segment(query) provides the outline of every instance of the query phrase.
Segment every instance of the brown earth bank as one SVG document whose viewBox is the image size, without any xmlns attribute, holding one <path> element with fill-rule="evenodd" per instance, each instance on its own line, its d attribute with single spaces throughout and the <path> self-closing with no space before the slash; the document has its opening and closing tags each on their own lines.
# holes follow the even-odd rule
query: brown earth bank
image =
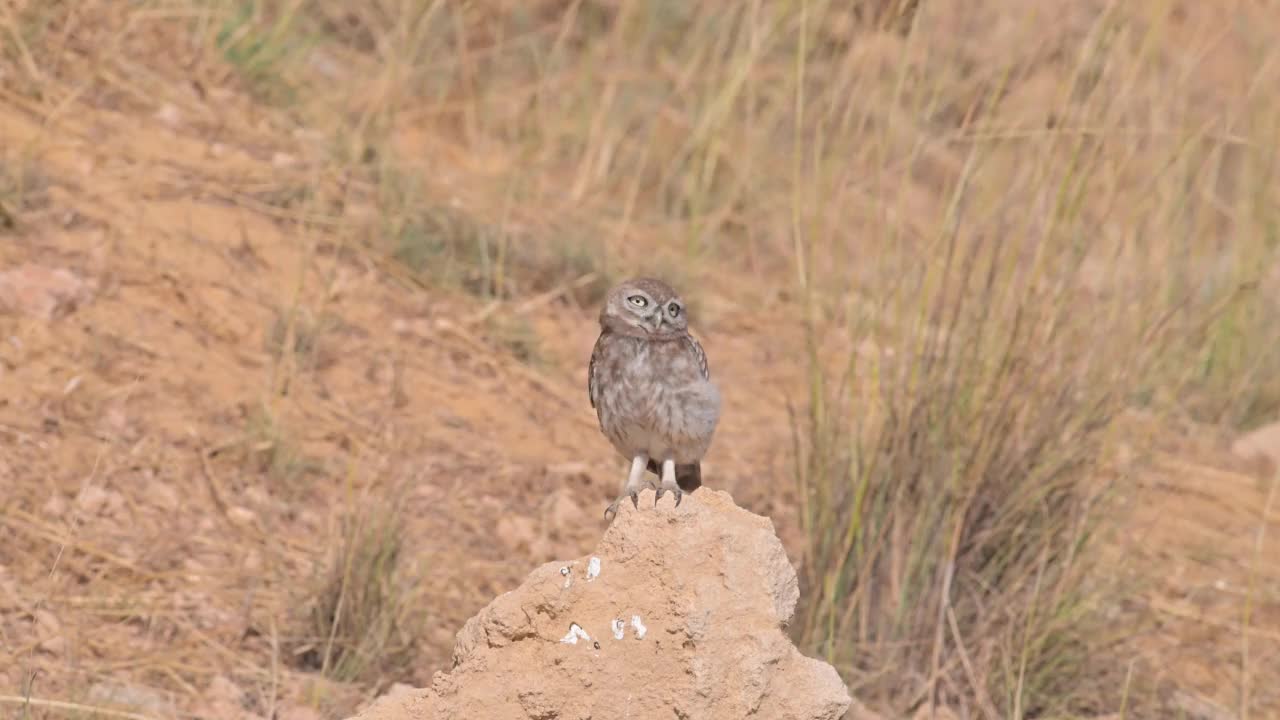
<svg viewBox="0 0 1280 720">
<path fill-rule="evenodd" d="M 618 101 L 610 83 L 642 77 L 636 98 L 648 97 L 660 76 L 680 99 L 698 83 L 667 56 L 589 86 L 587 109 L 570 107 L 579 65 L 535 83 L 513 71 L 497 102 L 471 104 L 506 36 L 484 23 L 513 9 L 484 2 L 449 25 L 475 48 L 414 59 L 377 48 L 397 37 L 394 2 L 349 15 L 322 2 L 306 5 L 340 41 L 265 62 L 288 3 L 15 3 L 0 14 L 0 360 L 0 711 L 19 717 L 349 718 L 397 683 L 427 689 L 483 609 L 549 561 L 603 553 L 623 536 L 600 517 L 625 469 L 598 431 L 584 388 L 600 284 L 623 273 L 661 273 L 684 290 L 726 407 L 703 473 L 707 488 L 689 508 L 624 513 L 623 524 L 692 523 L 722 490 L 749 512 L 771 519 L 791 564 L 803 571 L 807 557 L 791 419 L 811 402 L 804 316 L 836 325 L 865 295 L 804 308 L 791 239 L 790 197 L 773 185 L 787 161 L 743 150 L 781 143 L 751 122 L 729 126 L 713 93 L 654 115 L 653 147 L 717 146 L 670 178 L 646 164 L 613 169 L 633 131 L 594 110 Z M 1113 196 L 1139 206 L 1167 189 L 1142 173 L 1148 144 L 1219 142 L 1186 178 L 1210 178 L 1177 202 L 1203 211 L 1179 230 L 1234 243 L 1240 228 L 1275 221 L 1227 207 L 1256 195 L 1263 209 L 1277 207 L 1265 174 L 1252 196 L 1230 172 L 1257 143 L 1239 138 L 1279 117 L 1267 100 L 1277 64 L 1256 40 L 1280 32 L 1280 16 L 1261 4 L 1137 3 L 1122 20 L 1114 4 L 1074 3 L 1048 39 L 1029 5 L 991 0 L 971 7 L 937 2 L 913 35 L 861 29 L 853 16 L 823 26 L 824 53 L 846 53 L 869 113 L 853 122 L 871 149 L 850 159 L 854 190 L 817 210 L 859 230 L 842 251 L 869 259 L 873 232 L 929 250 L 927 218 L 943 217 L 967 155 L 952 143 L 999 79 L 1010 124 L 989 131 L 1018 144 L 1055 126 L 1049 110 L 1086 46 L 1117 47 L 1118 59 L 1086 68 L 1099 92 L 1130 102 L 1119 111 L 1160 124 L 1095 180 L 1108 200 L 1096 211 L 1100 237 L 1150 223 L 1111 209 Z M 1094 574 L 1126 582 L 1108 612 L 1130 670 L 1116 682 L 1154 688 L 1157 717 L 1280 717 L 1280 512 L 1275 405 L 1247 423 L 1208 422 L 1199 405 L 1183 411 L 1133 410 L 1118 420 L 1097 476 L 1115 485 Z M 451 256 L 448 272 L 415 271 L 407 219 L 391 233 L 390 192 L 422 198 L 453 234 L 510 258 Z M 961 35 L 948 27 L 992 30 L 929 83 L 953 88 L 955 97 L 908 100 L 937 112 L 918 118 L 895 105 L 926 61 L 901 74 L 899 60 Z M 575 49 L 582 38 L 559 30 L 562 6 L 539 2 L 513 48 L 532 38 Z M 1249 361 L 1224 386 L 1225 405 L 1275 383 Z M 839 367 L 867 347 L 835 332 L 820 341 L 820 361 Z M 1145 271 L 1128 255 L 1091 278 L 1099 295 Z M 399 97 L 444 58 L 455 82 L 447 92 Z M 531 153 L 508 118 L 548 118 L 546 145 Z M 675 175 L 705 179 L 710 203 L 725 184 L 741 194 L 701 209 Z M 813 272 L 864 279 L 885 267 L 820 260 Z M 362 172 L 398 158 L 417 182 L 370 181 Z M 1233 342 L 1276 327 L 1274 303 L 1232 332 Z M 611 3 L 583 3 L 576 23 L 604 23 L 616 10 Z M 1252 288 L 1280 299 L 1274 252 Z M 760 94 L 795 70 L 786 63 L 759 71 Z M 989 163 L 1017 169 L 1034 154 L 1019 145 Z M 348 628 L 353 605 L 368 614 L 369 645 Z M 892 187 L 893 207 L 871 201 L 870 185 Z M 626 55 L 615 47 L 594 60 L 618 68 Z M 901 151 L 917 164 L 871 164 Z M 267 41 L 237 45 L 251 26 Z M 395 565 L 395 578 L 360 572 Z"/>
<path fill-rule="evenodd" d="M 590 556 L 540 565 L 517 589 L 502 594 L 469 621 L 459 633 L 450 672 L 436 674 L 429 690 L 389 695 L 357 716 L 363 720 L 407 720 L 466 717 L 507 718 L 738 718 L 754 716 L 794 720 L 834 720 L 844 715 L 852 700 L 833 666 L 801 655 L 785 634 L 799 598 L 797 577 L 769 520 L 739 509 L 727 493 L 708 489 L 694 493 L 678 507 L 655 507 L 653 491 L 641 492 L 644 509 L 624 508 Z"/>
</svg>

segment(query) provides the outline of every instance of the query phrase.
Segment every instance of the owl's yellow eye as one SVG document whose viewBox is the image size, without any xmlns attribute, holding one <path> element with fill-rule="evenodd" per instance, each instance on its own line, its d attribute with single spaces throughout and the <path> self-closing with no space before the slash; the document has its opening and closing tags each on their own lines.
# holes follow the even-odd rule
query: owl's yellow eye
<svg viewBox="0 0 1280 720">
<path fill-rule="evenodd" d="M 672 317 L 678 317 L 681 311 L 679 304 L 673 302 L 669 304 L 667 309 Z"/>
<path fill-rule="evenodd" d="M 633 295 L 628 298 L 628 301 L 634 305 L 641 308 L 645 307 L 648 303 L 647 299 L 642 296 L 638 295 Z"/>
</svg>

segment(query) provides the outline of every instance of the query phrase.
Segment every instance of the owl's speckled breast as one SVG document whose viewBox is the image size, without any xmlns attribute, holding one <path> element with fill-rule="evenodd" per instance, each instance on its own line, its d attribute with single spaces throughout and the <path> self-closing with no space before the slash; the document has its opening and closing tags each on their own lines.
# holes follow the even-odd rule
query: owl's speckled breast
<svg viewBox="0 0 1280 720">
<path fill-rule="evenodd" d="M 703 377 L 700 361 L 687 337 L 668 340 L 654 340 L 614 335 L 601 351 L 596 406 L 602 430 L 619 452 L 629 459 L 643 453 L 654 459 L 673 458 L 679 463 L 698 462 L 708 449 L 719 417 L 720 395 L 715 385 Z"/>
</svg>

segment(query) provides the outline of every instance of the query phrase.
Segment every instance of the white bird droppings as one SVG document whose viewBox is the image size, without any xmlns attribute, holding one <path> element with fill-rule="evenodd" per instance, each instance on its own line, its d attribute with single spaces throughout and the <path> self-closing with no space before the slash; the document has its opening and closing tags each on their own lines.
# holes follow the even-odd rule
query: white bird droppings
<svg viewBox="0 0 1280 720">
<path fill-rule="evenodd" d="M 631 619 L 631 624 L 635 632 L 637 639 L 643 639 L 647 631 L 647 629 L 638 615 L 633 615 Z"/>
<path fill-rule="evenodd" d="M 573 644 L 577 644 L 579 638 L 589 641 L 591 640 L 590 636 L 576 623 L 572 623 L 568 633 L 559 641 L 562 643 Z"/>
<path fill-rule="evenodd" d="M 614 619 L 612 622 L 612 627 L 613 635 L 616 640 L 622 640 L 624 636 L 626 624 L 622 619 Z"/>
<path fill-rule="evenodd" d="M 594 556 L 589 559 L 587 574 L 587 581 L 589 582 L 599 575 L 601 570 L 601 562 L 599 558 Z"/>
<path fill-rule="evenodd" d="M 565 589 L 569 588 L 572 583 L 572 579 L 570 567 L 566 566 L 561 568 L 560 572 L 565 578 L 564 582 L 562 586 Z"/>
</svg>

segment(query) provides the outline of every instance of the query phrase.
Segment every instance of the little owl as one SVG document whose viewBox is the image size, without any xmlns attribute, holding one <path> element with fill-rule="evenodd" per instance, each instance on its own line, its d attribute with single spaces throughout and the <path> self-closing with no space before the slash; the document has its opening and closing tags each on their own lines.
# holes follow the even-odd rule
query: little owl
<svg viewBox="0 0 1280 720">
<path fill-rule="evenodd" d="M 691 492 L 701 485 L 700 463 L 712 440 L 720 415 L 720 393 L 710 379 L 706 356 L 699 342 L 689 334 L 684 304 L 670 286 L 659 280 L 639 277 L 622 283 L 609 291 L 599 317 L 601 332 L 594 346 L 588 369 L 588 393 L 604 435 L 632 466 L 619 496 L 606 508 L 605 518 L 612 520 L 621 501 L 628 496 L 638 510 L 638 491 L 654 484 L 643 482 L 646 469 L 662 479 L 656 490 L 655 505 L 666 491 L 673 492 L 678 507 L 684 492 Z"/>
</svg>

